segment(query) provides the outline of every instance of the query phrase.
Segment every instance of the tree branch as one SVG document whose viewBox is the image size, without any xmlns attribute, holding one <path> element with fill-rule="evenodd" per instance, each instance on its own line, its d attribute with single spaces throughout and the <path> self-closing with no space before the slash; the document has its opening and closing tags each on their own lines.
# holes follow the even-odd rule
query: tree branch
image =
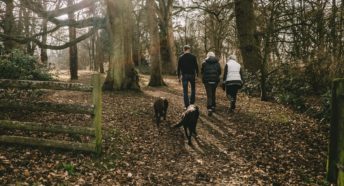
<svg viewBox="0 0 344 186">
<path fill-rule="evenodd" d="M 29 9 L 42 16 L 48 19 L 53 18 L 73 12 L 86 8 L 90 6 L 94 3 L 96 3 L 92 0 L 84 0 L 78 3 L 68 7 L 55 10 L 51 11 L 45 11 L 41 4 L 39 3 L 34 2 L 31 0 L 24 0 L 26 1 L 22 1 L 23 5 Z"/>
<path fill-rule="evenodd" d="M 23 43 L 24 44 L 29 42 L 33 42 L 37 44 L 40 48 L 56 50 L 61 50 L 67 48 L 80 42 L 86 39 L 94 34 L 99 29 L 97 28 L 92 28 L 89 32 L 79 37 L 74 40 L 67 42 L 61 45 L 56 45 L 58 46 L 52 45 L 44 44 L 39 40 L 36 38 L 32 37 L 28 38 L 16 36 L 10 36 L 0 33 L 0 37 L 8 39 L 10 39 L 19 43 Z"/>
</svg>

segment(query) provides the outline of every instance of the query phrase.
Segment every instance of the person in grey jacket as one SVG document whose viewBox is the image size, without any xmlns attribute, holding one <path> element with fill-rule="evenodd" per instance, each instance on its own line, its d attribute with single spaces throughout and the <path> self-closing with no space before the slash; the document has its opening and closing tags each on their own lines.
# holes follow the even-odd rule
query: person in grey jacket
<svg viewBox="0 0 344 186">
<path fill-rule="evenodd" d="M 201 71 L 202 77 L 202 81 L 204 84 L 207 96 L 207 104 L 208 114 L 210 117 L 215 110 L 216 104 L 215 99 L 216 101 L 216 89 L 218 84 L 220 80 L 221 70 L 220 64 L 219 64 L 218 60 L 213 52 L 208 52 L 207 57 L 203 63 L 202 64 Z"/>
<path fill-rule="evenodd" d="M 242 87 L 244 82 L 242 73 L 243 74 L 241 66 L 236 60 L 236 56 L 234 55 L 230 55 L 224 69 L 223 81 L 224 89 L 225 87 L 227 97 L 230 101 L 229 112 L 234 112 L 234 111 L 236 107 L 236 102 L 237 94 L 238 90 Z"/>
</svg>

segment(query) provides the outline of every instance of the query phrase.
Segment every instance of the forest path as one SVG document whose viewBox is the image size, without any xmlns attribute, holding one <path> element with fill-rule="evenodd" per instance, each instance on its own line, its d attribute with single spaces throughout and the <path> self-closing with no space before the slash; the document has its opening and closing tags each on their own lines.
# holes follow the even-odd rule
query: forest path
<svg viewBox="0 0 344 186">
<path fill-rule="evenodd" d="M 298 185 L 303 184 L 322 184 L 325 169 L 326 155 L 326 137 L 323 132 L 326 128 L 320 128 L 316 122 L 306 116 L 298 114 L 280 105 L 268 102 L 262 102 L 255 98 L 251 98 L 243 94 L 239 93 L 237 104 L 237 110 L 232 114 L 227 112 L 229 103 L 223 90 L 219 87 L 216 94 L 217 110 L 211 117 L 207 116 L 206 105 L 206 95 L 204 87 L 200 80 L 196 81 L 196 104 L 200 107 L 201 113 L 200 120 L 197 127 L 200 144 L 193 140 L 194 148 L 185 145 L 186 149 L 194 159 L 194 162 L 199 162 L 199 158 L 203 159 L 206 165 L 198 165 L 197 168 L 204 167 L 211 168 L 207 172 L 214 180 L 216 184 L 233 185 L 241 184 L 248 185 L 285 184 L 287 185 L 294 184 Z M 172 109 L 174 109 L 182 111 L 183 106 L 182 87 L 175 77 L 164 77 L 168 87 L 158 88 L 147 87 L 143 88 L 144 93 L 155 97 L 164 96 L 173 104 Z M 143 82 L 148 82 L 149 76 L 143 76 Z M 185 136 L 183 144 L 187 144 Z M 207 144 L 210 148 L 203 146 L 203 144 Z M 172 114 L 168 114 L 170 118 Z"/>
<path fill-rule="evenodd" d="M 327 127 L 318 123 L 304 115 L 295 113 L 289 109 L 275 103 L 267 102 L 262 102 L 257 98 L 248 97 L 240 92 L 238 96 L 237 111 L 233 114 L 227 114 L 228 101 L 221 89 L 217 88 L 217 112 L 210 117 L 206 113 L 206 98 L 202 82 L 198 80 L 196 84 L 196 104 L 200 107 L 201 115 L 197 126 L 198 134 L 198 140 L 192 140 L 193 146 L 188 146 L 183 129 L 171 129 L 180 119 L 183 109 L 182 88 L 175 77 L 169 76 L 163 77 L 168 86 L 156 88 L 146 86 L 150 76 L 141 75 L 142 92 L 125 91 L 121 92 L 104 92 L 103 99 L 103 132 L 104 136 L 103 153 L 100 159 L 91 154 L 50 149 L 40 149 L 22 146 L 0 145 L 0 185 L 4 185 L 17 183 L 42 184 L 46 185 L 57 184 L 83 185 L 88 184 L 113 185 L 272 185 L 324 185 L 324 181 L 327 145 Z M 66 114 L 44 113 L 9 113 L 1 116 L 0 118 L 61 123 L 72 123 L 80 125 L 88 125 L 89 118 L 82 115 L 75 116 Z M 91 98 L 87 93 L 59 91 L 53 91 L 44 96 L 46 100 L 68 103 L 83 103 L 90 102 Z M 167 97 L 170 104 L 166 120 L 157 128 L 154 121 L 153 104 L 154 100 L 161 96 Z M 90 83 L 91 73 L 82 71 L 79 79 L 74 82 Z M 73 165 L 74 169 L 70 172 L 67 165 Z M 66 138 L 78 139 L 71 135 Z M 62 80 L 67 80 L 64 76 L 60 76 Z"/>
</svg>

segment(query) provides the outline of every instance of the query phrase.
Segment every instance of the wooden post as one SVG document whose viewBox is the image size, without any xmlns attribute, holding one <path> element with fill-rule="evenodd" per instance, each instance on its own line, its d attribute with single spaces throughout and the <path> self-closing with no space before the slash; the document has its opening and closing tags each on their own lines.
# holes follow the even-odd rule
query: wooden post
<svg viewBox="0 0 344 186">
<path fill-rule="evenodd" d="M 102 105 L 102 100 L 101 83 L 100 74 L 94 74 L 92 77 L 92 83 L 93 87 L 92 98 L 94 107 L 93 118 L 93 126 L 95 129 L 95 134 L 96 140 L 95 138 L 96 149 L 96 153 L 99 155 L 101 153 L 102 137 L 102 125 L 101 121 Z"/>
<path fill-rule="evenodd" d="M 339 185 L 344 185 L 344 172 L 343 168 L 344 162 L 344 79 L 334 79 L 332 86 L 332 97 L 331 104 L 332 111 L 330 131 L 329 153 L 328 157 L 327 168 L 327 178 L 330 183 L 336 183 Z"/>
</svg>

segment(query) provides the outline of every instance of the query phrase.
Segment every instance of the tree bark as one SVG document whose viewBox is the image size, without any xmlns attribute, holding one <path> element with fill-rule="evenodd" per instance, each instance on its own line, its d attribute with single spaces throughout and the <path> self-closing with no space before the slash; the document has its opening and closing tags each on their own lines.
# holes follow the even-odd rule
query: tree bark
<svg viewBox="0 0 344 186">
<path fill-rule="evenodd" d="M 45 64 L 43 65 L 48 66 L 48 60 L 47 49 L 43 48 L 41 48 L 41 60 L 42 64 Z M 42 32 L 47 32 L 47 28 L 48 20 L 45 18 L 43 18 L 42 27 Z M 47 34 L 43 34 L 42 37 L 42 42 L 45 46 L 47 43 Z M 46 8 L 46 4 L 43 0 L 42 2 L 42 6 L 43 6 L 45 10 Z"/>
<path fill-rule="evenodd" d="M 95 41 L 95 62 L 97 66 L 97 70 L 96 71 L 100 70 L 100 73 L 104 73 L 104 63 L 103 65 L 105 58 L 104 52 L 106 52 L 101 49 L 105 47 L 102 47 L 103 43 L 101 43 L 100 33 L 99 35 L 98 33 Z"/>
<path fill-rule="evenodd" d="M 132 6 L 131 1 L 106 0 L 108 17 L 109 17 L 108 28 L 111 40 L 112 46 L 110 60 L 110 68 L 107 75 L 103 88 L 107 90 L 123 90 L 130 89 L 139 90 L 139 83 L 138 74 L 134 67 L 132 56 Z"/>
<path fill-rule="evenodd" d="M 150 37 L 150 46 L 149 51 L 150 55 L 151 67 L 151 74 L 149 84 L 149 86 L 160 86 L 164 85 L 164 84 L 161 72 L 160 51 L 160 47 L 159 42 L 160 44 L 158 25 L 157 19 L 155 11 L 155 4 L 154 0 L 147 0 L 147 16 L 148 26 Z"/>
<path fill-rule="evenodd" d="M 160 11 L 159 15 L 160 25 L 159 23 L 160 29 L 160 48 L 163 72 L 169 74 L 175 74 L 176 70 L 177 59 L 176 54 L 175 43 L 173 33 L 172 15 L 173 7 L 173 0 L 168 0 L 167 2 L 165 1 L 159 1 L 159 11 Z"/>
<path fill-rule="evenodd" d="M 69 47 L 69 52 L 70 70 L 70 76 L 71 80 L 75 80 L 78 79 L 78 53 L 77 44 L 75 44 Z M 72 26 L 69 26 L 69 40 L 71 41 L 76 39 L 76 28 Z M 68 18 L 71 20 L 74 20 L 74 12 L 69 12 L 68 14 Z M 72 6 L 74 4 L 74 0 L 69 0 L 68 2 L 68 6 Z"/>
<path fill-rule="evenodd" d="M 259 70 L 262 63 L 262 58 L 261 56 L 259 43 L 257 37 L 256 26 L 256 22 L 254 13 L 253 0 L 235 0 L 235 8 L 236 24 L 238 33 L 238 37 L 240 45 L 240 48 L 245 68 L 252 72 Z"/>
</svg>

